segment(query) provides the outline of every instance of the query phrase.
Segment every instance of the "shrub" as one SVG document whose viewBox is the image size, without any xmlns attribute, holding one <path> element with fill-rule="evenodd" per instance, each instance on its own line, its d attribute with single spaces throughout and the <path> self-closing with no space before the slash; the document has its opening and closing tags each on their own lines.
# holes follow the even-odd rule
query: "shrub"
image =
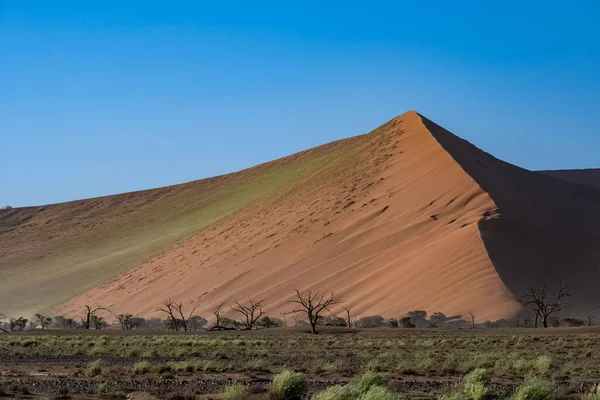
<svg viewBox="0 0 600 400">
<path fill-rule="evenodd" d="M 459 392 L 448 393 L 450 394 L 444 394 L 438 397 L 439 400 L 468 400 L 468 398 L 466 394 L 462 391 L 457 391 Z"/>
<path fill-rule="evenodd" d="M 314 400 L 356 400 L 360 398 L 360 393 L 353 384 L 342 386 L 336 386 L 330 387 L 324 391 L 316 395 Z"/>
<path fill-rule="evenodd" d="M 110 389 L 109 384 L 106 382 L 100 382 L 96 385 L 95 389 L 95 393 L 99 395 L 103 395 L 108 393 Z"/>
<path fill-rule="evenodd" d="M 358 381 L 344 386 L 337 386 L 331 387 L 320 393 L 315 398 L 315 400 L 404 400 L 407 398 L 404 395 L 394 392 L 386 386 L 382 386 L 375 383 L 378 382 L 387 385 L 387 379 L 379 375 L 375 375 L 371 374 L 371 376 L 362 378 Z M 364 390 L 360 390 L 361 383 Z"/>
<path fill-rule="evenodd" d="M 489 391 L 489 386 L 491 381 L 490 377 L 485 369 L 479 368 L 472 371 L 466 375 L 463 382 L 464 392 L 470 399 L 475 400 L 480 400 L 486 397 Z"/>
<path fill-rule="evenodd" d="M 590 391 L 590 392 L 583 395 L 582 396 L 582 400 L 600 400 L 600 384 L 599 384 Z"/>
<path fill-rule="evenodd" d="M 289 370 L 284 370 L 275 376 L 269 388 L 269 393 L 272 399 L 281 400 L 290 400 L 299 399 L 305 390 L 306 386 L 306 380 L 303 374 L 294 372 Z"/>
<path fill-rule="evenodd" d="M 392 391 L 386 387 L 378 386 L 372 386 L 369 390 L 360 397 L 359 400 L 404 400 L 407 398 L 403 395 Z"/>
<path fill-rule="evenodd" d="M 248 391 L 246 387 L 240 384 L 233 384 L 225 387 L 219 398 L 226 400 L 245 400 L 248 396 Z"/>
<path fill-rule="evenodd" d="M 144 374 L 149 372 L 151 368 L 151 364 L 147 361 L 142 361 L 134 364 L 132 370 L 135 374 Z"/>
<path fill-rule="evenodd" d="M 87 376 L 94 377 L 101 374 L 102 372 L 102 364 L 101 360 L 97 360 L 88 364 L 87 372 Z"/>
<path fill-rule="evenodd" d="M 537 358 L 535 362 L 535 366 L 538 372 L 545 375 L 550 373 L 552 366 L 552 359 L 551 357 L 546 355 L 542 355 Z"/>
<path fill-rule="evenodd" d="M 356 387 L 361 394 L 367 393 L 372 387 L 377 386 L 386 387 L 389 382 L 389 378 L 385 375 L 371 372 L 367 372 L 359 378 L 359 379 L 356 383 Z"/>
<path fill-rule="evenodd" d="M 512 400 L 557 400 L 559 397 L 555 387 L 552 383 L 538 378 L 528 378 L 518 389 L 514 395 Z"/>
</svg>

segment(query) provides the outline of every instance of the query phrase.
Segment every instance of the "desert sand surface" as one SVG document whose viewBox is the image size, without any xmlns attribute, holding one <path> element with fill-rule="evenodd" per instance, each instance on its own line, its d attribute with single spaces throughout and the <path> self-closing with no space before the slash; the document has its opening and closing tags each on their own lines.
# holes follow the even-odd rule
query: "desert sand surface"
<svg viewBox="0 0 600 400">
<path fill-rule="evenodd" d="M 600 273 L 600 189 L 510 165 L 482 151 L 415 112 L 407 112 L 365 135 L 337 142 L 235 174 L 167 188 L 39 208 L 16 209 L 0 213 L 0 239 L 9 238 L 9 242 L 0 241 L 0 273 L 22 292 L 12 289 L 12 295 L 34 292 L 29 275 L 56 276 L 50 292 L 30 299 L 26 308 L 17 303 L 22 300 L 2 294 L 0 300 L 16 311 L 47 307 L 55 314 L 78 316 L 84 304 L 107 307 L 113 312 L 158 317 L 157 307 L 167 296 L 197 309 L 195 313 L 209 318 L 212 309 L 222 303 L 226 309 L 236 300 L 265 299 L 266 313 L 273 316 L 292 310 L 293 289 L 334 291 L 354 308 L 356 316 L 375 315 L 398 318 L 414 308 L 466 317 L 471 310 L 480 321 L 512 317 L 520 311 L 519 299 L 527 285 L 573 283 L 572 315 L 583 315 L 600 302 L 597 284 Z M 215 204 L 223 204 L 223 191 L 238 193 L 253 192 L 221 212 L 214 212 Z M 61 262 L 71 262 L 71 272 L 65 279 Z M 86 255 L 73 259 L 73 248 Z M 262 191 L 249 190 L 260 180 Z M 50 223 L 42 216 L 52 210 Z M 50 268 L 43 260 L 47 258 L 55 261 Z M 92 220 L 100 226 L 86 226 Z M 83 241 L 88 247 L 78 248 Z"/>
</svg>

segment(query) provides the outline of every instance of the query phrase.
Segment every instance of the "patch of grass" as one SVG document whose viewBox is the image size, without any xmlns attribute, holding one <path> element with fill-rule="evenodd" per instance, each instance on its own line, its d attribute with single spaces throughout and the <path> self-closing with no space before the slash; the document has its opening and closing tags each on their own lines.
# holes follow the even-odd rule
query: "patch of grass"
<svg viewBox="0 0 600 400">
<path fill-rule="evenodd" d="M 368 391 L 360 396 L 357 400 L 406 400 L 407 398 L 402 394 L 394 392 L 387 387 L 377 386 L 372 386 Z"/>
<path fill-rule="evenodd" d="M 233 384 L 226 386 L 222 393 L 220 394 L 219 398 L 225 400 L 243 400 L 247 398 L 249 394 L 248 389 L 244 386 L 240 384 Z"/>
<path fill-rule="evenodd" d="M 591 390 L 587 393 L 586 393 L 581 396 L 581 400 L 600 400 L 600 384 L 599 384 Z"/>
<path fill-rule="evenodd" d="M 110 392 L 110 386 L 108 382 L 100 382 L 96 384 L 94 392 L 99 395 L 104 395 Z"/>
<path fill-rule="evenodd" d="M 306 388 L 306 379 L 303 374 L 294 372 L 290 370 L 284 370 L 275 376 L 269 388 L 269 394 L 272 400 L 291 400 L 300 399 Z"/>
<path fill-rule="evenodd" d="M 319 393 L 315 396 L 314 400 L 355 400 L 359 398 L 361 394 L 355 386 L 351 384 L 347 385 L 341 386 L 334 386 L 330 387 L 323 391 Z"/>
<path fill-rule="evenodd" d="M 377 386 L 386 387 L 389 383 L 389 377 L 386 375 L 378 373 L 367 372 L 360 377 L 355 383 L 356 387 L 360 393 L 367 393 L 372 387 Z"/>
<path fill-rule="evenodd" d="M 102 373 L 103 369 L 102 361 L 100 360 L 96 360 L 88 364 L 87 369 L 87 375 L 91 377 L 94 377 L 99 375 Z"/>
<path fill-rule="evenodd" d="M 472 371 L 466 375 L 463 381 L 463 389 L 465 393 L 470 399 L 475 400 L 482 400 L 488 395 L 489 391 L 489 386 L 491 382 L 490 376 L 485 369 L 480 368 Z"/>
<path fill-rule="evenodd" d="M 538 357 L 535 361 L 535 367 L 538 372 L 539 373 L 543 375 L 548 375 L 550 372 L 552 368 L 552 357 L 551 357 L 547 355 L 543 355 Z"/>
<path fill-rule="evenodd" d="M 536 377 L 532 378 L 528 378 L 517 390 L 511 400 L 558 400 L 560 397 L 553 383 Z"/>
<path fill-rule="evenodd" d="M 143 361 L 133 364 L 132 371 L 136 374 L 144 374 L 148 373 L 151 369 L 152 365 L 150 362 L 146 361 Z"/>
</svg>

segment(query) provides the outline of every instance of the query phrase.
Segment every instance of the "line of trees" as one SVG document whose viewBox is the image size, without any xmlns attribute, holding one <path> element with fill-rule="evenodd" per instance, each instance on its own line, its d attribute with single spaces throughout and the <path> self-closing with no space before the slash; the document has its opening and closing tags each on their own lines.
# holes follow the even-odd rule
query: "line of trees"
<svg viewBox="0 0 600 400">
<path fill-rule="evenodd" d="M 308 326 L 311 333 L 316 334 L 319 326 L 342 326 L 364 328 L 390 327 L 397 328 L 454 327 L 458 328 L 482 326 L 490 328 L 501 327 L 539 327 L 560 326 L 562 322 L 570 326 L 592 326 L 600 306 L 592 310 L 586 320 L 569 317 L 561 320 L 558 315 L 569 308 L 569 301 L 572 297 L 571 286 L 559 283 L 556 291 L 552 293 L 546 284 L 538 288 L 529 286 L 520 301 L 525 311 L 532 310 L 533 318 L 528 312 L 523 319 L 520 313 L 514 321 L 501 320 L 484 322 L 477 325 L 475 314 L 469 309 L 469 320 L 464 320 L 461 315 L 447 316 L 441 312 L 435 312 L 429 316 L 425 310 L 412 310 L 399 319 L 392 318 L 386 319 L 380 316 L 368 316 L 357 319 L 352 317 L 353 306 L 346 304 L 333 292 L 314 291 L 309 289 L 303 291 L 295 290 L 295 297 L 289 303 L 296 307 L 291 311 L 281 314 L 283 319 L 266 316 L 264 310 L 264 299 L 256 301 L 249 297 L 246 301 L 234 300 L 234 304 L 227 310 L 224 304 L 217 305 L 212 311 L 215 321 L 210 330 L 247 330 L 287 326 L 287 316 L 292 315 L 294 326 Z M 194 314 L 199 305 L 187 307 L 181 302 L 166 298 L 156 310 L 165 315 L 165 319 L 155 318 L 147 319 L 135 317 L 131 314 L 119 314 L 115 316 L 108 308 L 85 305 L 80 321 L 60 316 L 52 318 L 42 314 L 35 314 L 31 321 L 25 318 L 10 318 L 5 322 L 0 324 L 0 331 L 13 332 L 40 328 L 44 330 L 52 327 L 60 329 L 105 329 L 110 326 L 104 317 L 107 313 L 115 317 L 116 322 L 114 326 L 127 331 L 141 329 L 148 330 L 195 331 L 207 328 L 208 320 Z M 335 305 L 344 311 L 344 317 L 333 315 L 325 316 L 326 312 L 330 313 Z M 5 316 L 0 313 L 0 321 L 5 320 Z M 238 318 L 227 318 L 227 313 Z"/>
</svg>

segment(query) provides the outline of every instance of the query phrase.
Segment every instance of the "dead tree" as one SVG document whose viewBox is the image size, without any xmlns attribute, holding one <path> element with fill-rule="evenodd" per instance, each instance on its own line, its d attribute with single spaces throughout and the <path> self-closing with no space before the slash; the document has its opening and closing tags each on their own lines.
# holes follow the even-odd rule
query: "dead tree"
<svg viewBox="0 0 600 400">
<path fill-rule="evenodd" d="M 224 302 L 215 307 L 212 312 L 215 317 L 216 321 L 214 326 L 209 329 L 209 331 L 235 330 L 234 329 L 236 328 L 222 326 L 221 323 L 224 318 L 223 311 Z"/>
<path fill-rule="evenodd" d="M 172 324 L 173 324 L 174 330 L 179 331 L 180 327 L 182 327 L 184 331 L 188 330 L 189 319 L 190 319 L 198 306 L 194 307 L 188 314 L 184 313 L 183 306 L 181 302 L 177 303 L 169 298 L 162 303 L 162 307 L 157 308 L 156 310 L 167 314 Z"/>
<path fill-rule="evenodd" d="M 97 313 L 100 311 L 106 311 L 110 312 L 111 311 L 106 308 L 102 307 L 93 308 L 88 305 L 85 305 L 84 315 L 81 319 L 81 328 L 87 330 L 91 329 L 91 325 L 94 320 L 97 320 Z"/>
<path fill-rule="evenodd" d="M 236 312 L 241 314 L 240 324 L 244 326 L 244 330 L 251 330 L 259 319 L 264 314 L 263 310 L 262 305 L 263 300 L 256 302 L 249 298 L 249 305 L 244 305 L 240 304 L 236 299 L 234 301 L 236 305 L 231 307 L 232 311 Z"/>
<path fill-rule="evenodd" d="M 92 324 L 96 330 L 104 329 L 108 327 L 108 323 L 105 321 L 103 317 L 95 314 L 91 317 Z"/>
<path fill-rule="evenodd" d="M 52 321 L 52 318 L 46 316 L 38 313 L 39 314 L 35 314 L 35 317 L 38 319 L 41 329 L 44 330 L 51 325 Z"/>
<path fill-rule="evenodd" d="M 9 321 L 9 328 L 11 332 L 20 331 L 26 330 L 25 329 L 27 325 L 28 319 L 21 317 L 17 318 L 10 318 Z"/>
<path fill-rule="evenodd" d="M 341 303 L 342 301 L 336 297 L 333 292 L 327 295 L 318 291 L 314 292 L 309 289 L 302 293 L 296 289 L 295 290 L 298 300 L 292 300 L 291 302 L 299 305 L 302 307 L 292 312 L 299 312 L 306 313 L 311 329 L 311 334 L 317 334 L 316 326 L 321 314 L 324 310 L 330 311 L 329 307 Z"/>
<path fill-rule="evenodd" d="M 116 317 L 120 325 L 122 330 L 131 330 L 133 327 L 133 315 L 131 314 L 120 314 Z"/>
<path fill-rule="evenodd" d="M 569 290 L 571 286 L 559 283 L 557 294 L 553 299 L 549 299 L 549 288 L 544 284 L 541 288 L 537 289 L 530 285 L 522 299 L 522 303 L 527 306 L 530 306 L 536 314 L 535 323 L 535 327 L 538 327 L 538 319 L 542 318 L 543 327 L 548 327 L 548 318 L 555 313 L 565 310 L 569 305 L 566 300 L 572 297 L 572 296 Z"/>
<path fill-rule="evenodd" d="M 471 311 L 473 310 L 469 310 L 469 314 L 471 317 L 471 326 L 473 330 L 475 327 L 475 316 L 473 312 Z"/>
<path fill-rule="evenodd" d="M 587 325 L 589 326 L 593 326 L 593 322 L 597 315 L 597 310 L 600 309 L 600 306 L 596 306 L 590 313 L 589 312 L 587 318 L 588 322 Z"/>
<path fill-rule="evenodd" d="M 347 326 L 350 327 L 352 326 L 351 315 L 351 311 L 353 310 L 354 306 L 348 305 L 347 306 L 343 306 L 343 308 L 346 312 L 347 316 Z"/>
</svg>

